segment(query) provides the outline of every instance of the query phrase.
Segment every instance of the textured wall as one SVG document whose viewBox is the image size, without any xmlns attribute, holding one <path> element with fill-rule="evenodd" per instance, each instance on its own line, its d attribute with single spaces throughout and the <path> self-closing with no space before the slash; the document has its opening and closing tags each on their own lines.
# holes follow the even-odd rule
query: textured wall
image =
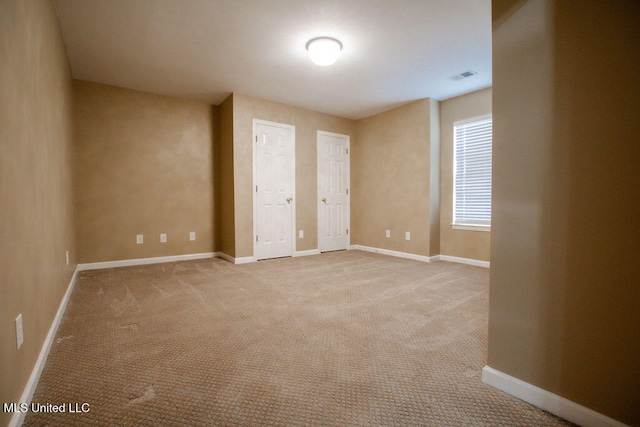
<svg viewBox="0 0 640 427">
<path fill-rule="evenodd" d="M 59 305 L 75 268 L 75 254 L 73 230 L 73 198 L 72 193 L 73 155 L 72 82 L 58 23 L 52 3 L 47 1 L 2 0 L 0 4 L 0 197 L 2 204 L 0 220 L 0 402 L 17 402 L 22 394 Z M 14 320 L 20 312 L 23 316 L 24 344 L 16 351 Z M 12 414 L 1 412 L 0 425 L 6 425 Z M 70 265 L 66 266 L 65 251 L 70 253 Z"/>
<path fill-rule="evenodd" d="M 213 140 L 217 108 L 202 103 L 155 95 L 93 83 L 76 81 L 74 86 L 75 101 L 77 178 L 75 182 L 79 263 L 85 263 L 209 252 L 215 251 L 214 219 Z M 144 244 L 136 245 L 136 234 L 144 234 Z M 167 243 L 160 243 L 160 233 L 167 233 Z M 191 230 L 196 232 L 196 241 L 188 241 Z"/>
<path fill-rule="evenodd" d="M 640 284 L 640 226 L 639 175 L 640 151 L 637 134 L 637 119 L 640 115 L 640 89 L 636 74 L 640 66 L 640 3 L 622 0 L 608 1 L 555 2 L 551 0 L 516 1 L 512 10 L 497 4 L 494 10 L 508 11 L 494 18 L 493 55 L 494 179 L 488 365 L 506 373 L 630 425 L 640 425 L 638 401 L 640 394 Z"/>
<path fill-rule="evenodd" d="M 429 208 L 430 212 L 429 227 L 430 240 L 429 255 L 433 256 L 441 254 L 441 235 L 440 231 L 441 211 L 441 172 L 440 155 L 441 151 L 440 140 L 440 103 L 433 99 L 429 99 L 430 106 L 429 109 L 430 114 L 429 121 L 430 143 L 430 157 L 429 161 L 430 183 L 429 197 L 430 201 Z"/>
<path fill-rule="evenodd" d="M 432 141 L 430 127 L 433 108 L 437 108 L 437 104 L 427 98 L 356 122 L 356 142 L 352 144 L 352 225 L 353 233 L 351 243 L 426 256 L 430 256 L 430 232 L 431 144 L 440 144 L 437 138 Z M 385 238 L 385 229 L 391 229 L 391 238 Z M 405 241 L 405 231 L 411 232 L 411 240 Z"/>
<path fill-rule="evenodd" d="M 234 200 L 234 191 L 233 144 L 234 140 L 233 131 L 233 95 L 230 95 L 220 106 L 220 121 L 219 125 L 220 135 L 216 148 L 217 157 L 216 166 L 217 177 L 216 186 L 217 232 L 218 242 L 217 246 L 220 251 L 230 256 L 235 257 L 235 233 Z"/>
<path fill-rule="evenodd" d="M 351 120 L 241 95 L 233 94 L 234 145 L 234 162 L 236 246 L 236 257 L 253 256 L 253 147 L 252 143 L 253 127 L 253 119 L 266 120 L 295 126 L 296 178 L 296 225 L 298 230 L 304 230 L 304 238 L 300 239 L 296 236 L 296 251 L 317 249 L 317 131 L 321 130 L 350 135 L 353 145 L 354 124 Z"/>
<path fill-rule="evenodd" d="M 445 255 L 486 261 L 490 261 L 490 243 L 491 233 L 483 231 L 473 231 L 454 229 L 450 225 L 453 221 L 453 126 L 454 122 L 484 115 L 491 114 L 492 110 L 491 88 L 479 91 L 446 100 L 440 103 L 441 145 L 441 219 L 440 223 L 441 241 L 441 253 Z"/>
</svg>

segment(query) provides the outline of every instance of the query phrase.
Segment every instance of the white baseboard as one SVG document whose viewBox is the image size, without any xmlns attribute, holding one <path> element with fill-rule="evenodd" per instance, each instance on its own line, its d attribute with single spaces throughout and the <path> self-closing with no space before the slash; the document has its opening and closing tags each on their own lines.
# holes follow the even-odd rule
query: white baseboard
<svg viewBox="0 0 640 427">
<path fill-rule="evenodd" d="M 243 264 L 255 262 L 255 258 L 251 256 L 247 257 L 240 257 L 236 258 L 222 252 L 210 252 L 204 253 L 170 256 L 99 262 L 92 263 L 78 264 L 78 271 L 92 270 L 119 267 L 142 265 L 199 259 L 213 258 L 215 257 L 224 259 L 234 264 Z M 431 262 L 440 260 L 460 263 L 489 268 L 489 262 L 471 259 L 455 257 L 443 255 L 436 255 L 431 257 L 408 253 L 372 247 L 360 245 L 351 245 L 348 249 L 360 250 L 375 253 L 402 258 L 415 260 L 423 262 Z M 316 255 L 320 254 L 319 249 L 314 249 L 303 251 L 296 251 L 292 257 Z"/>
<path fill-rule="evenodd" d="M 243 264 L 256 262 L 256 259 L 252 256 L 248 256 L 250 257 L 241 257 L 233 258 L 233 261 L 231 261 L 235 264 Z"/>
<path fill-rule="evenodd" d="M 227 254 L 222 252 L 217 252 L 215 256 L 223 259 L 234 264 L 243 264 L 255 262 L 255 261 L 254 257 L 243 257 L 235 258 L 230 255 Z"/>
<path fill-rule="evenodd" d="M 181 255 L 158 257 L 146 258 L 100 262 L 80 264 L 78 266 L 79 271 L 93 270 L 118 267 L 142 265 L 161 263 L 199 259 L 214 258 L 220 254 L 212 251 L 207 253 L 202 253 Z"/>
<path fill-rule="evenodd" d="M 445 261 L 459 263 L 466 264 L 479 267 L 490 268 L 490 262 L 466 258 L 457 257 L 445 255 L 440 255 L 439 258 L 440 260 Z"/>
<path fill-rule="evenodd" d="M 41 374 L 44 367 L 54 339 L 63 316 L 71 294 L 76 282 L 77 275 L 80 270 L 77 265 L 69 284 L 59 306 L 56 314 L 50 327 L 47 335 L 44 341 L 37 360 L 20 399 L 19 403 L 30 403 L 32 399 L 38 383 Z M 9 427 L 17 427 L 22 425 L 27 412 L 15 412 L 12 417 L 9 423 Z"/>
<path fill-rule="evenodd" d="M 215 257 L 223 259 L 227 261 L 235 264 L 235 258 L 223 252 L 217 252 L 215 255 Z"/>
<path fill-rule="evenodd" d="M 235 264 L 242 264 L 255 262 L 255 258 L 251 256 L 235 258 L 223 252 L 209 252 L 204 253 L 159 257 L 145 258 L 124 260 L 101 262 L 78 264 L 78 271 L 92 270 L 119 267 L 142 265 L 199 259 L 213 258 L 216 257 L 224 259 Z M 440 260 L 465 264 L 488 268 L 490 267 L 490 263 L 486 261 L 442 255 L 436 255 L 431 257 L 402 252 L 360 245 L 351 245 L 348 249 L 359 250 L 402 258 L 415 260 L 423 262 L 431 262 Z M 312 250 L 300 251 L 295 252 L 293 256 L 296 257 L 321 254 L 317 248 Z"/>
<path fill-rule="evenodd" d="M 482 374 L 482 382 L 505 392 L 533 405 L 579 425 L 586 427 L 626 427 L 626 425 L 620 422 L 574 402 L 509 375 L 488 366 L 484 366 Z"/>
<path fill-rule="evenodd" d="M 349 249 L 366 251 L 391 256 L 415 260 L 425 262 L 432 262 L 441 260 L 443 261 L 459 263 L 482 267 L 486 268 L 490 268 L 490 262 L 466 258 L 456 257 L 444 255 L 425 256 L 378 248 L 360 245 L 351 245 Z"/>
<path fill-rule="evenodd" d="M 293 256 L 296 257 L 304 256 L 319 255 L 321 252 L 317 249 L 311 249 L 313 250 L 300 251 L 296 251 Z"/>
<path fill-rule="evenodd" d="M 390 250 L 371 247 L 360 245 L 352 245 L 348 248 L 351 250 L 359 250 L 381 254 L 391 256 L 408 259 L 425 262 L 436 261 L 435 257 L 431 257 L 408 253 Z"/>
</svg>

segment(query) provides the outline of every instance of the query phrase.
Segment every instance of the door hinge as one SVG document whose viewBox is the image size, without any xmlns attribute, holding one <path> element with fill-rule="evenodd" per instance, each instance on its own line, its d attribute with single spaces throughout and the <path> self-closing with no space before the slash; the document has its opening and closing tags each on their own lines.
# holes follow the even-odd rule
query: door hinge
<svg viewBox="0 0 640 427">
<path fill-rule="evenodd" d="M 255 190 L 257 194 L 258 191 L 258 186 L 256 184 Z"/>
<path fill-rule="evenodd" d="M 349 190 L 347 187 L 346 192 L 347 196 L 349 194 Z"/>
<path fill-rule="evenodd" d="M 346 154 L 349 154 L 349 150 L 350 149 L 346 148 Z"/>
<path fill-rule="evenodd" d="M 255 141 L 257 144 L 258 140 L 258 135 L 256 135 L 255 137 Z"/>
<path fill-rule="evenodd" d="M 256 242 L 258 242 L 258 235 L 256 235 Z"/>
<path fill-rule="evenodd" d="M 349 230 L 347 227 L 346 232 L 347 236 L 349 234 Z"/>
</svg>

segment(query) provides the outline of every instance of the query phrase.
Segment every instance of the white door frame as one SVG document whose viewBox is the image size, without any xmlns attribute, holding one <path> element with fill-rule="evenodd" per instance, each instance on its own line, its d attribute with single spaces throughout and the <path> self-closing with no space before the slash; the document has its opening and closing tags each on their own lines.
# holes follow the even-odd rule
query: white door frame
<svg viewBox="0 0 640 427">
<path fill-rule="evenodd" d="M 320 136 L 322 135 L 347 139 L 347 149 L 350 150 L 350 135 L 336 133 L 318 130 L 317 133 L 317 177 L 316 175 L 317 183 L 317 221 L 318 225 L 317 229 L 318 247 L 318 251 L 323 250 L 320 246 L 321 238 L 321 225 L 320 220 L 322 207 L 321 203 L 320 186 L 321 185 L 319 177 L 321 168 L 320 143 Z M 349 154 L 349 172 L 347 175 L 347 183 L 348 195 L 346 205 L 347 203 L 347 220 L 346 220 L 348 232 L 346 238 L 347 241 L 345 249 L 350 249 L 350 243 L 351 230 L 350 223 L 350 201 L 351 197 L 350 174 L 350 151 Z"/>
<path fill-rule="evenodd" d="M 292 257 L 296 252 L 296 198 L 295 183 L 296 179 L 295 142 L 295 125 L 290 125 L 253 118 L 252 140 L 253 170 L 252 190 L 253 198 L 253 260 L 257 262 L 256 252 L 257 220 L 257 194 L 256 190 L 257 182 L 257 141 L 258 143 L 257 126 L 260 124 L 270 126 L 285 128 L 291 130 L 292 140 L 292 175 L 293 179 L 292 186 L 292 206 L 291 253 Z"/>
</svg>

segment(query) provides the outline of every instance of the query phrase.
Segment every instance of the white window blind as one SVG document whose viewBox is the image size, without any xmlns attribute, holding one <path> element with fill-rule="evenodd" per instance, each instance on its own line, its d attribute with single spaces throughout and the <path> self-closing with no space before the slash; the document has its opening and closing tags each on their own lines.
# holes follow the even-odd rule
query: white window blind
<svg viewBox="0 0 640 427">
<path fill-rule="evenodd" d="M 492 117 L 485 118 L 462 122 L 454 123 L 454 206 L 453 225 L 490 226 L 491 221 L 492 153 Z"/>
</svg>

